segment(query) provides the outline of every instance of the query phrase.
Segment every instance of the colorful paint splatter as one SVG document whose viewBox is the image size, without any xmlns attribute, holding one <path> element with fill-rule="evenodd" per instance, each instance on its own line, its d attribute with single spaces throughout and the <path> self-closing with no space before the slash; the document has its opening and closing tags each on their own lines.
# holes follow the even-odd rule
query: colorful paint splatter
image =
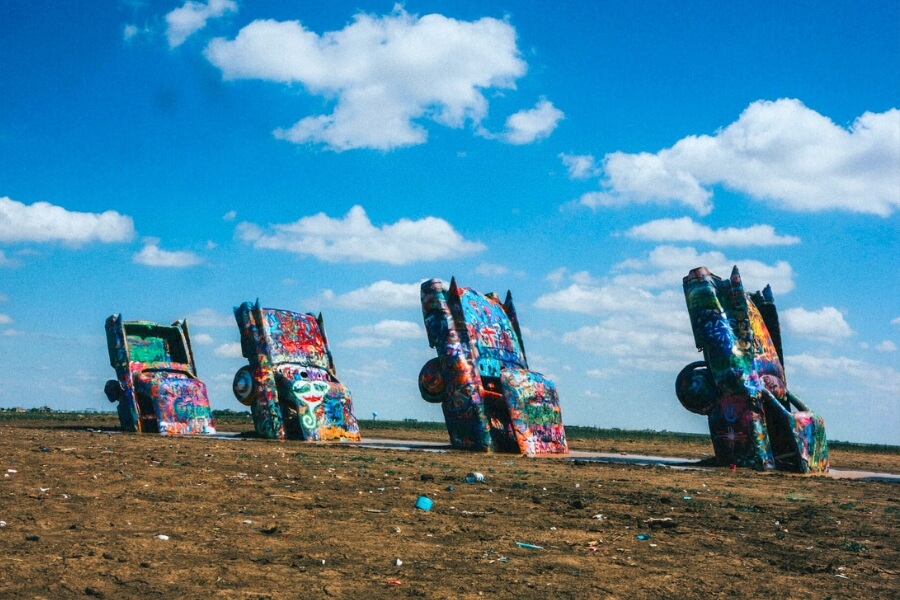
<svg viewBox="0 0 900 600">
<path fill-rule="evenodd" d="M 299 439 L 311 441 L 345 440 L 360 441 L 359 427 L 353 412 L 350 392 L 337 378 L 321 317 L 268 308 L 247 302 L 233 310 L 240 331 L 242 351 L 250 363 L 236 373 L 233 388 L 237 400 L 250 407 L 256 431 L 260 436 L 271 439 Z"/>
<path fill-rule="evenodd" d="M 693 412 L 707 416 L 717 462 L 722 465 L 734 464 L 761 470 L 774 469 L 808 473 L 826 472 L 829 466 L 824 420 L 810 410 L 786 388 L 780 328 L 771 289 L 767 287 L 751 296 L 745 293 L 737 266 L 727 281 L 701 267 L 691 271 L 683 281 L 685 297 L 697 347 L 704 353 L 704 361 L 695 362 L 684 368 L 676 380 L 676 393 L 683 406 Z"/>
<path fill-rule="evenodd" d="M 215 433 L 205 384 L 197 376 L 186 322 L 178 321 L 169 326 L 143 321 L 123 321 L 120 315 L 112 315 L 106 321 L 107 342 L 111 365 L 116 371 L 117 379 L 107 381 L 104 391 L 111 402 L 116 402 L 122 430 L 135 432 L 158 432 L 165 435 Z"/>
<path fill-rule="evenodd" d="M 438 357 L 427 362 L 420 372 L 419 387 L 424 400 L 441 403 L 451 443 L 456 448 L 479 451 L 512 452 L 527 454 L 568 453 L 556 387 L 550 380 L 529 370 L 515 310 L 510 293 L 502 304 L 495 294 L 482 295 L 469 288 L 459 288 L 453 279 L 447 291 L 439 280 L 433 279 L 422 284 L 421 293 L 424 320 L 430 346 L 437 350 Z"/>
</svg>

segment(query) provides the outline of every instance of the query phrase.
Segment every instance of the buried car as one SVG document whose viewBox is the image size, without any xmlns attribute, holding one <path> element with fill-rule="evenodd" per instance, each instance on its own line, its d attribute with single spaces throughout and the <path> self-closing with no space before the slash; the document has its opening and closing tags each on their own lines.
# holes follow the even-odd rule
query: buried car
<svg viewBox="0 0 900 600">
<path fill-rule="evenodd" d="M 827 472 L 829 465 L 824 419 L 809 410 L 803 402 L 787 389 L 778 316 L 770 286 L 752 295 L 746 294 L 736 265 L 729 279 L 721 279 L 702 266 L 693 270 L 682 281 L 696 346 L 704 355 L 704 360 L 688 364 L 676 378 L 676 395 L 683 406 L 692 412 L 707 416 L 717 464 L 732 464 L 762 470 L 773 469 L 807 473 Z"/>
<path fill-rule="evenodd" d="M 198 378 L 186 321 L 177 321 L 170 326 L 144 321 L 124 321 L 120 315 L 111 315 L 106 322 L 107 343 L 111 365 L 116 371 L 117 379 L 107 381 L 104 391 L 110 401 L 118 403 L 117 409 L 122 430 L 135 432 L 158 432 L 162 434 L 200 434 L 215 433 L 205 384 Z"/>
<path fill-rule="evenodd" d="M 241 335 L 241 350 L 250 363 L 242 368 L 234 376 L 233 390 L 238 401 L 251 408 L 255 429 L 260 436 L 271 439 L 299 439 L 311 441 L 345 440 L 360 441 L 359 427 L 353 413 L 350 392 L 337 378 L 321 315 L 302 314 L 278 309 L 263 308 L 257 303 L 246 302 L 233 310 Z"/>
<path fill-rule="evenodd" d="M 502 304 L 495 294 L 482 295 L 470 288 L 458 287 L 454 278 L 447 290 L 437 278 L 422 283 L 421 294 L 424 321 L 430 346 L 439 354 L 422 367 L 419 377 L 420 392 L 427 402 L 441 403 L 452 447 L 461 449 L 530 454 L 568 453 L 568 449 L 556 389 L 552 381 L 540 374 L 529 370 L 516 313 L 510 292 Z"/>
</svg>

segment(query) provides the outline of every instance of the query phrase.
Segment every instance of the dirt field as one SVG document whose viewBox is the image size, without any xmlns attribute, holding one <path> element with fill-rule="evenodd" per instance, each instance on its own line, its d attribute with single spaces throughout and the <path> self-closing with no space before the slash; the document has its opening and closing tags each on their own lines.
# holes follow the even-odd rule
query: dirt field
<svg viewBox="0 0 900 600">
<path fill-rule="evenodd" d="M 115 426 L 111 417 L 74 423 L 0 421 L 0 490 L 1 598 L 137 597 L 312 598 L 420 597 L 425 598 L 887 598 L 900 596 L 900 489 L 897 484 L 727 470 L 698 471 L 461 453 L 432 453 L 244 440 L 193 439 L 85 431 Z M 573 449 L 700 458 L 712 449 L 704 443 L 572 439 Z M 831 450 L 833 468 L 900 472 L 900 454 Z M 364 429 L 366 437 L 402 437 L 403 431 Z M 471 470 L 484 473 L 484 483 L 466 484 L 463 477 Z M 431 512 L 414 509 L 418 495 L 433 499 Z M 438 431 L 413 436 L 445 441 Z"/>
</svg>

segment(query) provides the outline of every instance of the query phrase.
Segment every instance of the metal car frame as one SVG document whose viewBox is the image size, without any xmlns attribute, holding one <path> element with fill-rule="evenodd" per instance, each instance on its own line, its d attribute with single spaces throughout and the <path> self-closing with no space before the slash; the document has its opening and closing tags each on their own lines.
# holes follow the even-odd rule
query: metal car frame
<svg viewBox="0 0 900 600">
<path fill-rule="evenodd" d="M 762 470 L 773 469 L 807 473 L 827 472 L 829 465 L 824 419 L 809 410 L 803 402 L 787 389 L 783 361 L 780 327 L 771 288 L 750 295 L 746 294 L 736 265 L 729 279 L 721 279 L 704 267 L 693 269 L 682 281 L 696 346 L 704 355 L 704 360 L 688 364 L 676 378 L 676 395 L 684 407 L 693 412 L 707 416 L 717 464 L 736 465 Z"/>
<path fill-rule="evenodd" d="M 502 304 L 494 293 L 482 295 L 469 288 L 458 286 L 454 278 L 447 290 L 437 278 L 421 284 L 421 297 L 424 320 L 430 346 L 436 349 L 438 355 L 423 366 L 419 376 L 420 393 L 426 401 L 441 404 L 451 444 L 455 448 L 486 452 L 512 452 L 526 454 L 546 454 L 569 453 L 556 388 L 552 381 L 540 374 L 529 370 L 517 316 L 510 291 Z"/>
<path fill-rule="evenodd" d="M 116 372 L 117 379 L 107 381 L 104 391 L 110 401 L 118 403 L 117 409 L 122 430 L 134 432 L 156 432 L 167 435 L 215 433 L 206 385 L 198 378 L 190 341 L 187 323 L 181 319 L 169 326 L 147 321 L 124 321 L 119 313 L 108 317 L 105 325 L 110 363 Z"/>
<path fill-rule="evenodd" d="M 238 401 L 251 408 L 256 432 L 262 437 L 270 439 L 297 439 L 309 441 L 360 441 L 359 427 L 353 412 L 350 391 L 338 380 L 329 347 L 322 317 L 276 309 L 262 308 L 258 301 L 254 304 L 247 301 L 233 310 L 240 331 L 242 354 L 250 362 L 236 373 L 232 389 Z"/>
</svg>

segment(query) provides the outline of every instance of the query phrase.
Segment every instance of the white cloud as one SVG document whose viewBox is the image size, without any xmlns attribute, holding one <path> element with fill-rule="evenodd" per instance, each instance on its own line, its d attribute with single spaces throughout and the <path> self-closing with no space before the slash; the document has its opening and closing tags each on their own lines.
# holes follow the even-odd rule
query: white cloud
<svg viewBox="0 0 900 600">
<path fill-rule="evenodd" d="M 524 145 L 549 136 L 564 117 L 564 113 L 558 109 L 550 102 L 542 98 L 533 109 L 523 110 L 508 117 L 506 121 L 506 126 L 501 138 L 508 143 L 516 145 Z"/>
<path fill-rule="evenodd" d="M 391 339 L 418 338 L 423 335 L 423 330 L 420 325 L 412 321 L 394 320 L 383 320 L 373 325 L 357 326 L 351 328 L 351 332 L 355 334 L 385 337 Z"/>
<path fill-rule="evenodd" d="M 771 225 L 755 225 L 743 228 L 729 227 L 715 230 L 688 217 L 675 219 L 659 219 L 633 227 L 625 233 L 628 237 L 659 242 L 687 242 L 702 241 L 718 246 L 766 246 L 791 245 L 800 243 L 800 238 L 793 236 L 777 235 Z"/>
<path fill-rule="evenodd" d="M 332 218 L 323 213 L 302 218 L 293 223 L 272 225 L 267 231 L 253 224 L 241 223 L 237 229 L 239 238 L 257 248 L 281 250 L 314 257 L 327 262 L 379 262 L 398 265 L 464 256 L 480 252 L 486 248 L 482 243 L 467 241 L 444 220 L 432 216 L 415 221 L 403 219 L 393 224 L 374 227 L 363 208 L 357 204 L 342 219 Z"/>
<path fill-rule="evenodd" d="M 480 264 L 475 271 L 477 274 L 485 276 L 498 276 L 506 274 L 510 271 L 508 268 L 502 265 L 494 264 L 485 262 Z"/>
<path fill-rule="evenodd" d="M 0 250 L 0 267 L 12 267 L 17 266 L 20 264 L 18 260 L 10 258 L 8 258 L 3 250 Z"/>
<path fill-rule="evenodd" d="M 209 0 L 206 4 L 194 1 L 188 1 L 182 6 L 169 12 L 165 17 L 167 28 L 166 33 L 170 47 L 174 48 L 180 45 L 190 36 L 205 27 L 209 19 L 221 17 L 227 13 L 237 12 L 238 6 L 234 0 Z M 130 36 L 126 28 L 126 40 Z"/>
<path fill-rule="evenodd" d="M 202 333 L 191 335 L 191 340 L 193 344 L 200 345 L 210 345 L 214 344 L 214 339 L 208 334 Z"/>
<path fill-rule="evenodd" d="M 600 175 L 602 170 L 597 167 L 594 156 L 590 155 L 576 155 L 561 153 L 559 157 L 567 168 L 569 177 L 573 179 L 586 179 Z"/>
<path fill-rule="evenodd" d="M 468 23 L 436 14 L 420 17 L 408 14 L 398 4 L 390 15 L 378 16 L 360 13 L 342 30 L 318 34 L 305 28 L 299 21 L 256 20 L 243 28 L 233 40 L 213 39 L 204 52 L 208 60 L 222 71 L 224 79 L 258 79 L 304 86 L 309 93 L 335 101 L 332 113 L 305 117 L 291 127 L 275 130 L 276 137 L 296 143 L 323 144 L 334 151 L 362 148 L 385 150 L 424 143 L 428 134 L 419 121 L 426 120 L 457 129 L 469 123 L 478 125 L 487 113 L 488 103 L 483 91 L 492 88 L 513 89 L 515 80 L 526 73 L 526 63 L 520 58 L 514 28 L 507 22 L 487 17 Z M 523 131 L 535 120 L 524 117 L 514 122 Z M 532 125 L 536 135 L 543 130 Z"/>
<path fill-rule="evenodd" d="M 675 373 L 696 357 L 694 340 L 682 290 L 682 278 L 693 268 L 705 264 L 724 276 L 730 275 L 733 263 L 718 252 L 699 254 L 692 248 L 658 247 L 645 258 L 625 261 L 616 267 L 611 277 L 601 278 L 586 272 L 569 273 L 566 269 L 557 269 L 547 278 L 557 287 L 569 282 L 566 287 L 542 295 L 534 302 L 537 308 L 578 313 L 600 317 L 600 321 L 563 334 L 561 343 L 573 345 L 581 351 L 598 354 L 608 359 L 601 370 L 596 370 L 589 374 L 595 377 L 612 377 L 616 372 L 654 371 Z M 769 277 L 761 278 L 760 274 L 774 276 L 773 286 L 776 290 L 793 287 L 792 274 L 789 264 L 781 263 L 771 266 L 754 261 L 738 261 L 746 289 L 752 291 L 756 282 L 761 288 Z M 722 261 L 727 267 L 717 268 Z"/>
<path fill-rule="evenodd" d="M 12 323 L 13 319 L 9 316 L 5 314 L 1 313 L 0 314 L 0 325 L 7 325 Z"/>
<path fill-rule="evenodd" d="M 135 233 L 132 218 L 111 210 L 99 213 L 74 212 L 46 202 L 37 202 L 31 205 L 27 205 L 3 196 L 0 200 L 0 242 L 12 243 L 21 242 L 59 242 L 76 247 L 86 243 L 95 242 L 108 243 L 127 242 L 133 239 Z"/>
<path fill-rule="evenodd" d="M 182 268 L 194 266 L 201 264 L 203 260 L 193 252 L 187 251 L 169 251 L 163 250 L 159 247 L 157 239 L 147 239 L 143 248 L 133 256 L 133 262 L 148 266 L 159 267 Z"/>
<path fill-rule="evenodd" d="M 756 260 L 731 258 L 718 251 L 700 253 L 691 247 L 659 246 L 650 252 L 645 259 L 631 259 L 614 266 L 614 271 L 621 272 L 612 279 L 615 284 L 649 288 L 670 288 L 681 289 L 683 277 L 691 270 L 703 265 L 719 277 L 728 277 L 731 273 L 732 267 L 737 265 L 746 291 L 750 292 L 762 289 L 768 284 L 776 294 L 785 293 L 795 289 L 794 273 L 790 264 L 785 261 L 779 261 L 771 265 Z"/>
<path fill-rule="evenodd" d="M 897 346 L 892 341 L 888 340 L 884 340 L 873 347 L 878 351 L 885 352 L 893 352 L 897 350 Z"/>
<path fill-rule="evenodd" d="M 900 316 L 898 316 L 890 321 L 891 324 L 895 325 L 900 326 Z"/>
<path fill-rule="evenodd" d="M 234 210 L 230 210 L 225 213 L 222 217 L 223 221 L 229 222 L 234 221 L 238 213 Z"/>
<path fill-rule="evenodd" d="M 371 310 L 388 310 L 398 308 L 420 307 L 420 283 L 404 284 L 381 280 L 368 286 L 344 294 L 338 295 L 329 289 L 324 290 L 318 300 L 324 304 L 343 308 Z"/>
<path fill-rule="evenodd" d="M 900 386 L 900 372 L 891 367 L 887 367 L 871 365 L 858 360 L 845 357 L 831 358 L 803 354 L 785 357 L 785 363 L 786 367 L 809 375 L 818 380 L 832 381 L 844 388 L 854 386 L 857 390 L 861 388 L 879 394 L 887 394 L 889 398 L 896 399 Z M 862 398 L 866 395 L 857 393 L 857 398 Z M 852 380 L 859 382 L 858 387 Z"/>
<path fill-rule="evenodd" d="M 225 358 L 243 358 L 243 356 L 240 342 L 229 343 L 223 344 L 215 348 L 214 353 L 217 356 Z"/>
<path fill-rule="evenodd" d="M 809 311 L 803 308 L 791 308 L 781 311 L 780 320 L 788 331 L 801 336 L 828 342 L 832 342 L 848 337 L 854 333 L 846 322 L 842 313 L 834 307 L 826 306 L 817 311 Z"/>
<path fill-rule="evenodd" d="M 390 346 L 394 339 L 412 339 L 417 338 L 424 339 L 424 329 L 416 323 L 410 321 L 392 320 L 384 320 L 372 325 L 358 326 L 352 327 L 350 331 L 355 335 L 340 344 L 342 346 L 360 348 L 364 347 L 379 348 Z"/>
<path fill-rule="evenodd" d="M 882 113 L 864 113 L 848 128 L 843 128 L 795 99 L 752 102 L 738 120 L 712 135 L 687 136 L 671 147 L 655 154 L 615 152 L 604 156 L 602 190 L 584 195 L 579 202 L 592 208 L 640 203 L 681 203 L 705 215 L 712 210 L 712 187 L 720 185 L 788 210 L 799 211 L 841 210 L 887 216 L 900 207 L 900 110 L 892 109 Z"/>
<path fill-rule="evenodd" d="M 190 326 L 209 327 L 232 327 L 236 326 L 236 322 L 233 313 L 219 311 L 213 308 L 205 307 L 191 313 L 184 317 Z"/>
</svg>

